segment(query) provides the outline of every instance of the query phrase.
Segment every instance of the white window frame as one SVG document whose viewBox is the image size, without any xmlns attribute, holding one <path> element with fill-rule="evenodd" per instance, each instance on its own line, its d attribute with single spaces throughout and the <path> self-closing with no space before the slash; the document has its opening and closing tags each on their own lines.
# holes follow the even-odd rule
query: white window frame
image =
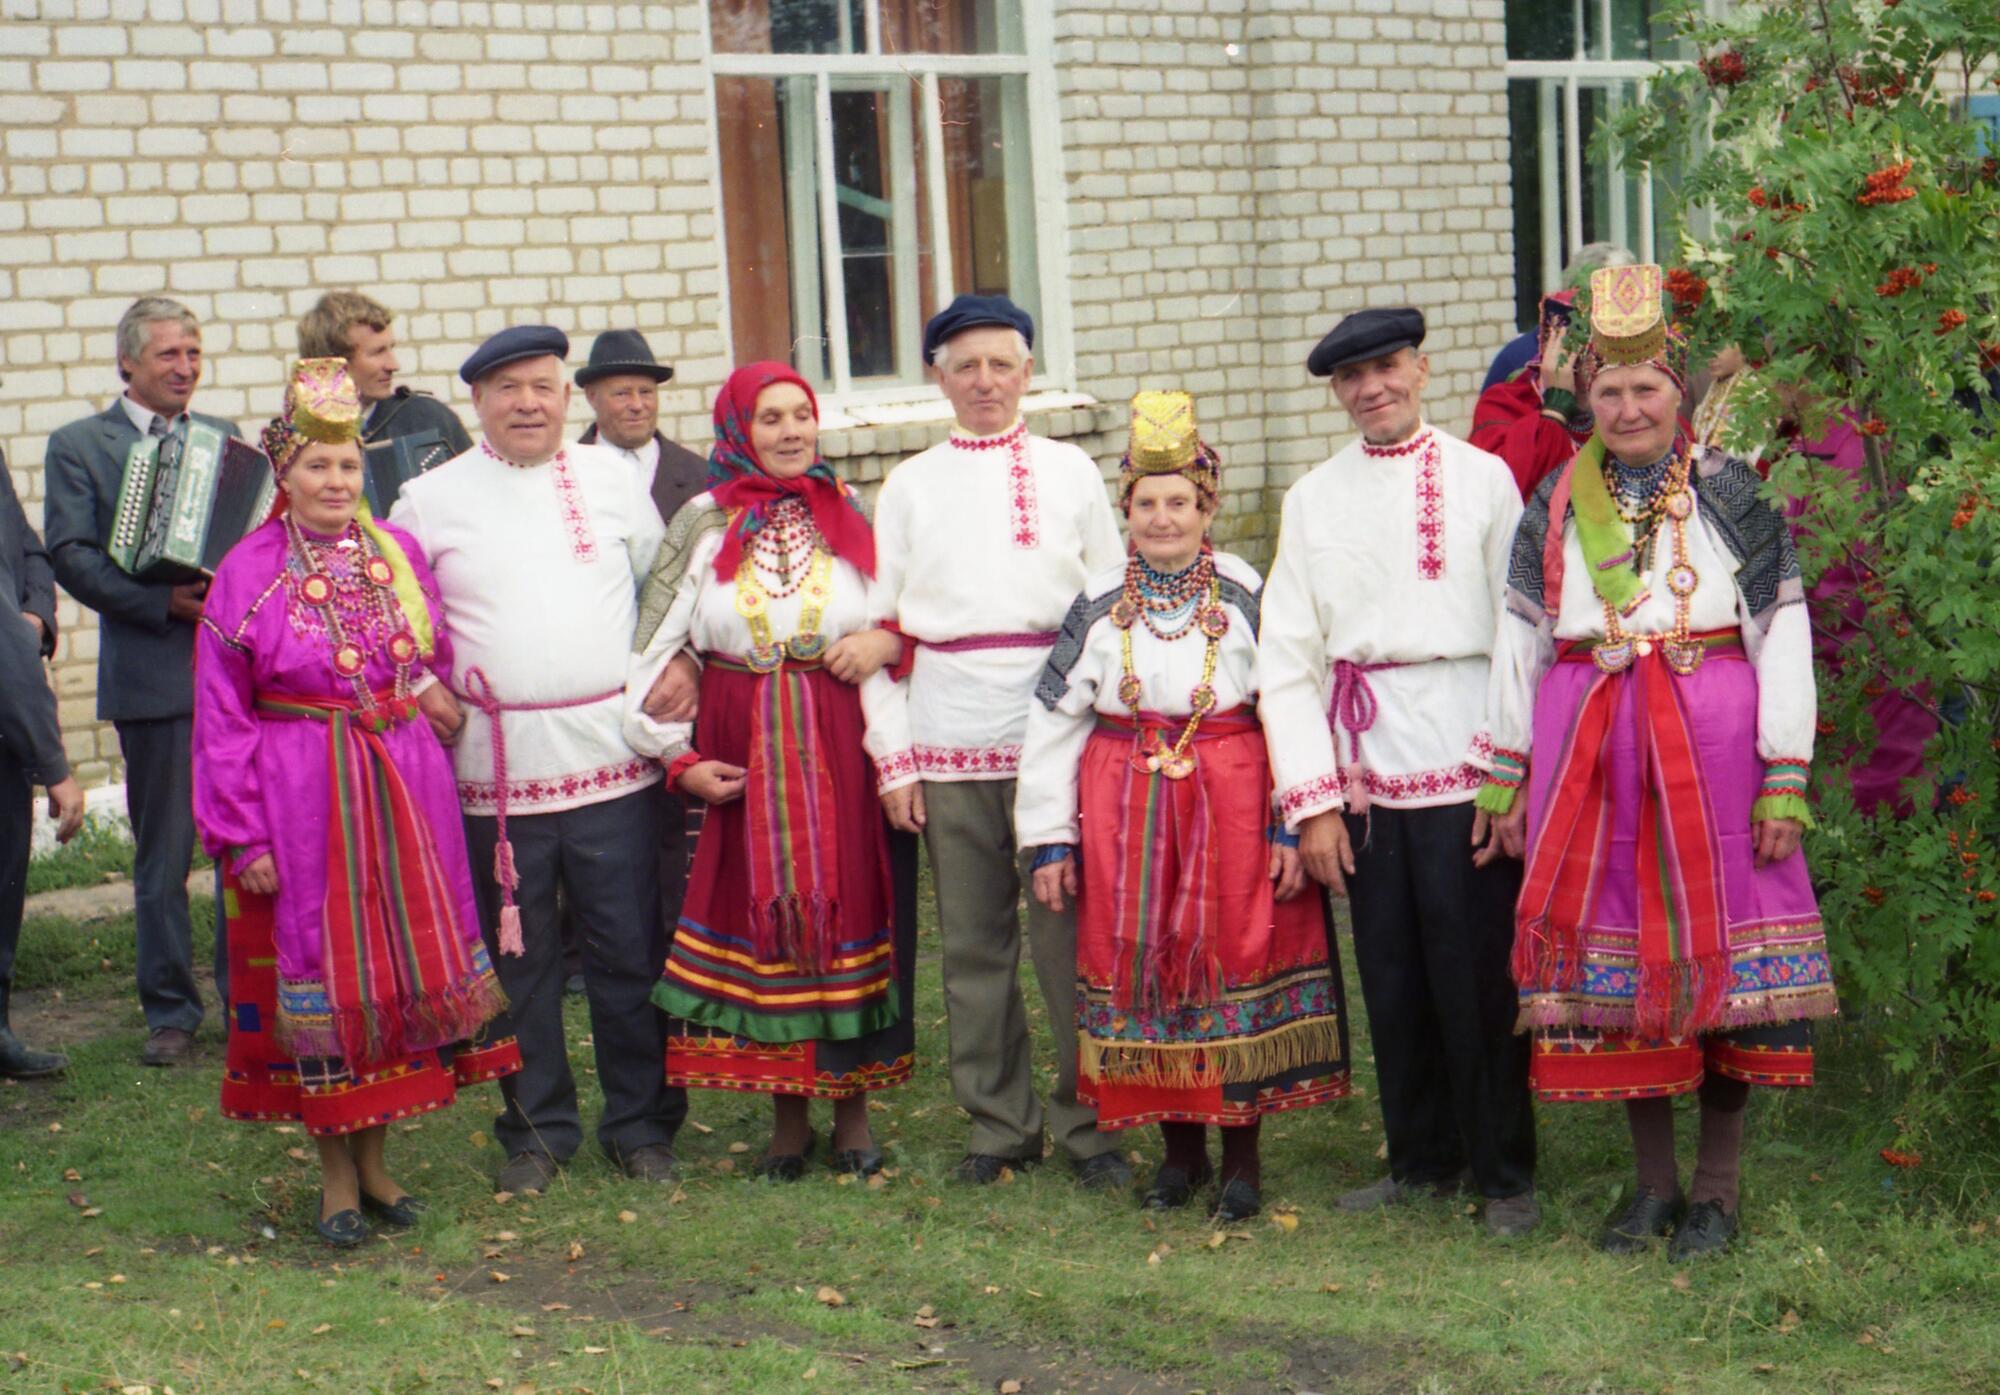
<svg viewBox="0 0 2000 1395">
<path fill-rule="evenodd" d="M 1598 34 L 1606 55 L 1610 49 L 1615 0 L 1571 0 L 1575 49 L 1570 59 L 1507 60 L 1506 79 L 1538 80 L 1539 181 L 1542 192 L 1542 286 L 1557 286 L 1564 265 L 1584 243 L 1582 165 L 1585 154 L 1580 137 L 1580 88 L 1632 81 L 1636 86 L 1636 102 L 1646 101 L 1650 82 L 1664 71 L 1687 66 L 1687 59 L 1615 59 L 1590 53 L 1586 48 L 1586 14 L 1591 9 L 1598 11 Z M 1641 262 L 1656 262 L 1652 176 L 1649 168 L 1634 176 L 1637 187 L 1636 231 L 1628 226 L 1625 198 L 1612 199 L 1609 239 L 1632 250 Z M 1608 108 L 1615 113 L 1622 106 L 1622 88 L 1608 86 Z M 1703 9 L 1717 18 L 1729 7 L 1729 0 L 1707 0 Z M 1564 191 L 1560 206 L 1553 194 L 1559 186 Z M 1542 80 L 1560 82 L 1559 89 Z"/>
<path fill-rule="evenodd" d="M 832 54 L 725 53 L 714 51 L 709 4 L 702 8 L 712 150 L 720 151 L 716 77 L 813 78 L 812 116 L 818 207 L 819 257 L 792 247 L 794 300 L 803 286 L 818 291 L 819 266 L 840 267 L 831 103 L 832 92 L 848 87 L 874 90 L 886 77 L 894 110 L 891 204 L 913 212 L 916 198 L 915 151 L 905 151 L 910 124 L 899 116 L 908 100 L 922 102 L 933 298 L 940 309 L 957 293 L 945 184 L 940 81 L 947 78 L 1020 77 L 1025 95 L 1026 149 L 1011 141 L 1003 154 L 1009 191 L 1009 247 L 1019 247 L 1032 226 L 1039 312 L 1034 353 L 1038 384 L 1057 386 L 1073 382 L 1066 205 L 1049 0 L 1018 0 L 1023 46 L 1018 54 L 881 53 L 881 0 L 862 0 L 865 52 Z M 836 274 L 824 288 L 831 380 L 819 396 L 832 407 L 884 406 L 935 399 L 936 387 L 927 383 L 857 387 L 851 376 L 844 279 Z M 900 304 L 917 304 L 916 218 L 896 216 L 896 288 Z M 895 329 L 899 363 L 922 357 L 914 336 L 921 326 L 899 322 Z M 725 352 L 733 352 L 733 324 L 725 259 L 719 285 Z M 723 258 L 730 256 L 718 173 L 715 179 L 717 240 Z M 836 0 L 843 40 L 851 39 L 848 3 Z"/>
</svg>

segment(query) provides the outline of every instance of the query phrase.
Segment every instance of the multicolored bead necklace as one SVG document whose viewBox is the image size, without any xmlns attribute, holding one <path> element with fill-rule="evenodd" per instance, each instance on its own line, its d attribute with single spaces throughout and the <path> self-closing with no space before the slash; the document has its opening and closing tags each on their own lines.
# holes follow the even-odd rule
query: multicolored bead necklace
<svg viewBox="0 0 2000 1395">
<path fill-rule="evenodd" d="M 297 575 L 295 595 L 320 620 L 332 649 L 331 660 L 334 672 L 352 686 L 358 711 L 374 712 L 378 705 L 365 677 L 371 636 L 387 633 L 379 648 L 394 667 L 391 714 L 399 719 L 413 711 L 408 675 L 418 656 L 418 645 L 403 616 L 394 593 L 394 571 L 364 530 L 350 522 L 340 536 L 330 539 L 308 538 L 290 513 L 285 514 L 285 528 Z M 345 608 L 358 620 L 359 634 L 351 634 L 341 615 Z M 337 559 L 342 563 L 336 570 L 328 565 Z"/>
<path fill-rule="evenodd" d="M 1190 776 L 1197 762 L 1189 751 L 1198 727 L 1217 702 L 1213 681 L 1217 668 L 1220 642 L 1230 628 L 1227 612 L 1220 603 L 1220 585 L 1212 554 L 1204 545 L 1195 562 L 1171 576 L 1160 574 L 1136 553 L 1128 561 L 1122 594 L 1109 611 L 1110 622 L 1120 630 L 1122 674 L 1117 695 L 1137 719 L 1143 708 L 1143 683 L 1135 671 L 1132 636 L 1134 627 L 1142 623 L 1155 638 L 1169 643 L 1198 628 L 1205 639 L 1202 673 L 1189 698 L 1191 714 L 1173 746 L 1167 746 L 1158 731 L 1148 731 L 1132 755 L 1136 768 L 1177 780 Z M 1166 633 L 1155 624 L 1154 616 L 1177 616 L 1184 609 L 1187 617 Z"/>
<path fill-rule="evenodd" d="M 772 508 L 761 528 L 753 535 L 734 576 L 735 608 L 749 630 L 752 643 L 744 661 L 755 673 L 774 673 L 787 659 L 806 664 L 823 656 L 827 638 L 819 631 L 824 608 L 831 594 L 830 582 L 833 559 L 804 505 L 786 499 Z M 781 643 L 774 639 L 768 611 L 772 599 L 802 593 L 802 604 L 796 632 Z M 760 568 L 778 578 L 781 589 L 772 592 L 759 577 Z M 806 558 L 806 564 L 793 579 L 794 558 Z"/>
<path fill-rule="evenodd" d="M 1667 522 L 1671 541 L 1671 563 L 1665 579 L 1674 599 L 1674 621 L 1668 634 L 1660 637 L 1632 636 L 1625 631 L 1616 607 L 1607 601 L 1603 603 L 1606 625 L 1605 639 L 1592 650 L 1593 661 L 1603 673 L 1617 673 L 1629 668 L 1636 658 L 1648 656 L 1657 641 L 1667 664 L 1676 674 L 1689 675 L 1701 666 L 1707 646 L 1690 635 L 1691 602 L 1700 578 L 1688 559 L 1686 528 L 1696 509 L 1690 483 L 1692 453 L 1682 444 L 1666 464 L 1648 507 L 1648 541 L 1662 518 Z M 1636 522 L 1619 502 L 1619 510 L 1628 522 Z M 1642 576 L 1650 564 L 1643 560 L 1639 564 Z"/>
</svg>

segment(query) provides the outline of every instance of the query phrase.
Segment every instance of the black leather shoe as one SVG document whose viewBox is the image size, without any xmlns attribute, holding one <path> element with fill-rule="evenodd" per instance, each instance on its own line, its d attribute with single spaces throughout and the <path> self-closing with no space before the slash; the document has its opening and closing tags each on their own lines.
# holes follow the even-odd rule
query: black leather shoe
<svg viewBox="0 0 2000 1395">
<path fill-rule="evenodd" d="M 1255 1216 L 1261 1211 L 1261 1198 L 1259 1190 L 1238 1176 L 1224 1183 L 1217 1195 L 1213 1219 L 1219 1225 L 1235 1224 Z"/>
<path fill-rule="evenodd" d="M 834 1173 L 865 1178 L 882 1171 L 885 1161 L 881 1152 L 873 1147 L 862 1149 L 846 1149 L 833 1152 L 829 1160 L 829 1166 Z"/>
<path fill-rule="evenodd" d="M 0 1076 L 20 1080 L 44 1078 L 62 1073 L 67 1067 L 69 1058 L 58 1053 L 39 1051 L 26 1046 L 6 1027 L 0 1025 Z"/>
<path fill-rule="evenodd" d="M 754 1165 L 754 1175 L 775 1181 L 788 1183 L 800 1181 L 806 1173 L 808 1160 L 814 1149 L 816 1138 L 810 1131 L 800 1152 L 791 1154 L 777 1154 L 768 1152 L 761 1156 Z"/>
<path fill-rule="evenodd" d="M 671 1147 L 665 1144 L 648 1144 L 621 1153 L 616 1162 L 626 1176 L 635 1180 L 656 1183 L 670 1183 L 678 1180 L 681 1174 L 679 1162 Z"/>
<path fill-rule="evenodd" d="M 372 1196 L 364 1190 L 360 1193 L 362 1210 L 392 1226 L 399 1228 L 415 1227 L 429 1208 L 421 1198 L 406 1193 L 394 1201 L 386 1202 Z"/>
<path fill-rule="evenodd" d="M 541 1195 L 559 1172 L 561 1164 L 547 1153 L 536 1149 L 528 1149 L 510 1157 L 496 1178 L 495 1191 L 514 1194 Z"/>
<path fill-rule="evenodd" d="M 157 1028 L 150 1031 L 139 1060 L 143 1066 L 168 1068 L 186 1065 L 191 1061 L 193 1049 L 193 1033 L 185 1030 L 174 1028 Z"/>
<path fill-rule="evenodd" d="M 953 1180 L 974 1185 L 988 1185 L 999 1181 L 1003 1170 L 1011 1170 L 1017 1173 L 1031 1165 L 1027 1160 L 980 1153 L 967 1153 L 953 1169 Z"/>
<path fill-rule="evenodd" d="M 360 1211 L 349 1208 L 315 1221 L 315 1229 L 323 1241 L 331 1247 L 346 1249 L 361 1245 L 368 1238 L 368 1228 Z"/>
<path fill-rule="evenodd" d="M 1724 1212 L 1720 1201 L 1703 1201 L 1689 1207 L 1683 1220 L 1676 1226 L 1668 1251 L 1670 1260 L 1676 1263 L 1720 1252 L 1727 1248 L 1739 1231 L 1736 1214 Z"/>
<path fill-rule="evenodd" d="M 1108 1151 L 1088 1158 L 1073 1166 L 1077 1184 L 1087 1190 L 1127 1190 L 1133 1185 L 1134 1177 L 1132 1167 L 1125 1157 L 1114 1151 Z"/>
<path fill-rule="evenodd" d="M 1622 1211 L 1607 1221 L 1599 1239 L 1599 1249 L 1611 1254 L 1632 1254 L 1645 1250 L 1653 1239 L 1667 1235 L 1682 1215 L 1685 1200 L 1678 1192 L 1670 1198 L 1656 1197 L 1650 1190 L 1640 1189 Z"/>
<path fill-rule="evenodd" d="M 1198 1175 L 1181 1166 L 1163 1165 L 1155 1174 L 1151 1185 L 1142 1199 L 1143 1208 L 1150 1210 L 1165 1210 L 1185 1207 L 1191 1202 L 1198 1187 L 1206 1182 L 1213 1173 L 1205 1167 Z"/>
</svg>

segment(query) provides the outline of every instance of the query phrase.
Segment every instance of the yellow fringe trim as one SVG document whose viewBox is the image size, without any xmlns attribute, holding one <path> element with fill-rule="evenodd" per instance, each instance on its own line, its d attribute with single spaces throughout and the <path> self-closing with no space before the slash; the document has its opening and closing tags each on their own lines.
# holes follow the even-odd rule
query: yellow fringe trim
<svg viewBox="0 0 2000 1395">
<path fill-rule="evenodd" d="M 1312 1065 L 1337 1061 L 1341 1044 L 1339 1018 L 1330 1015 L 1300 1019 L 1247 1040 L 1193 1043 L 1153 1043 L 1109 1042 L 1079 1032 L 1079 1071 L 1086 1076 L 1131 1085 L 1189 1089 L 1206 1085 L 1255 1083 Z"/>
</svg>

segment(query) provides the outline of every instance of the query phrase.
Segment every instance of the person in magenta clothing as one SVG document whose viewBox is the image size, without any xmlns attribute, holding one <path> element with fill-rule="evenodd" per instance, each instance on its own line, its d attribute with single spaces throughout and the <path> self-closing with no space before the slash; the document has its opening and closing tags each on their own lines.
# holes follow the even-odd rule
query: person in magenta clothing
<svg viewBox="0 0 2000 1395">
<path fill-rule="evenodd" d="M 451 647 L 427 561 L 408 533 L 363 516 L 358 404 L 341 359 L 303 360 L 264 442 L 286 503 L 232 549 L 215 572 L 196 638 L 194 810 L 204 846 L 223 868 L 231 964 L 228 1054 L 220 1106 L 228 1118 L 299 1120 L 318 1141 L 323 1172 L 319 1234 L 336 1247 L 359 1243 L 367 1234 L 364 1210 L 393 1225 L 412 1225 L 423 1206 L 391 1177 L 383 1155 L 388 1122 L 450 1104 L 459 1085 L 506 1075 L 520 1066 L 513 1040 L 479 1040 L 506 1001 L 482 944 L 452 768 L 442 746 L 463 720 L 448 687 Z"/>
</svg>

